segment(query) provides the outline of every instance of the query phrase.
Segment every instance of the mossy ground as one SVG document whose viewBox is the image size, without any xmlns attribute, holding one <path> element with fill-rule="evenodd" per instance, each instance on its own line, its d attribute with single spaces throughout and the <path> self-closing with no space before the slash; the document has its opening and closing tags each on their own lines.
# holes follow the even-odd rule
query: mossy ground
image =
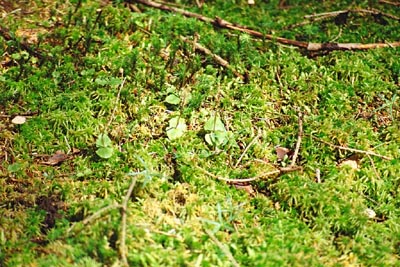
<svg viewBox="0 0 400 267">
<path fill-rule="evenodd" d="M 273 266 L 400 266 L 400 112 L 399 99 L 400 51 L 397 47 L 360 51 L 337 51 L 316 57 L 308 57 L 302 50 L 270 41 L 254 39 L 245 34 L 216 28 L 194 19 L 138 5 L 142 13 L 133 12 L 121 3 L 102 1 L 31 1 L 20 3 L 3 0 L 1 24 L 9 29 L 11 40 L 0 38 L 1 65 L 0 90 L 0 266 L 118 266 L 122 264 L 120 252 L 122 223 L 120 209 L 111 209 L 85 224 L 81 222 L 103 208 L 122 203 L 132 179 L 138 179 L 127 209 L 126 237 L 127 259 L 130 266 Z M 211 17 L 215 16 L 278 36 L 313 42 L 369 43 L 398 41 L 400 37 L 399 22 L 390 18 L 353 14 L 344 22 L 330 19 L 292 28 L 287 27 L 303 21 L 303 15 L 353 8 L 375 8 L 391 14 L 399 14 L 399 7 L 364 1 L 286 1 L 287 6 L 280 8 L 278 1 L 256 1 L 256 6 L 249 6 L 246 1 L 208 1 L 200 8 L 192 1 L 176 1 L 179 7 Z M 275 151 L 277 145 L 294 150 L 299 130 L 298 111 L 303 114 L 303 135 L 297 163 L 301 170 L 261 178 L 247 185 L 248 192 L 214 177 L 237 178 L 253 177 L 290 164 L 290 158 L 279 159 Z M 179 36 L 193 39 L 228 61 L 235 70 L 248 76 L 248 82 L 244 83 L 229 70 L 220 66 L 209 56 L 197 52 Z M 97 152 L 100 133 L 106 133 L 111 140 L 112 157 L 104 159 Z M 183 119 L 186 128 L 176 140 L 167 134 L 171 118 Z M 392 158 L 391 160 L 332 147 L 320 140 L 339 146 L 374 152 Z M 218 132 L 206 127 L 212 118 L 222 124 L 223 130 Z M 24 115 L 28 121 L 22 125 L 11 124 L 15 115 Z M 66 158 L 55 164 L 48 164 L 57 151 Z M 340 163 L 350 158 L 358 163 L 355 169 Z M 37 52 L 28 51 L 20 44 L 27 44 Z M 368 216 L 366 211 L 374 211 L 376 216 Z M 321 182 L 315 180 L 319 169 Z"/>
</svg>

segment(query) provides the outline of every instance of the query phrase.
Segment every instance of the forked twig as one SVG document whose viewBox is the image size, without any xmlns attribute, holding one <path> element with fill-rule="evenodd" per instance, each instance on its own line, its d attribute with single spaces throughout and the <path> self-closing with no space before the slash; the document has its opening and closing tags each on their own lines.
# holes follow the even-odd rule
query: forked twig
<svg viewBox="0 0 400 267">
<path fill-rule="evenodd" d="M 335 145 L 320 139 L 311 135 L 312 138 L 320 142 L 328 145 L 337 149 L 344 150 L 357 153 L 373 156 L 374 156 L 387 160 L 393 160 L 393 158 L 379 154 L 375 153 L 376 152 L 362 150 L 346 147 Z"/>
<path fill-rule="evenodd" d="M 294 153 L 292 158 L 291 167 L 295 166 L 300 148 L 303 134 L 303 116 L 302 112 L 299 112 L 298 115 L 298 136 Z"/>
<path fill-rule="evenodd" d="M 228 69 L 234 73 L 234 75 L 242 80 L 244 80 L 245 79 L 243 75 L 236 71 L 229 63 L 229 62 L 224 59 L 216 54 L 212 53 L 212 51 L 205 47 L 195 41 L 192 41 L 186 37 L 180 36 L 181 40 L 192 45 L 195 49 L 207 55 L 212 57 L 215 62 L 219 64 L 219 65 Z"/>
</svg>

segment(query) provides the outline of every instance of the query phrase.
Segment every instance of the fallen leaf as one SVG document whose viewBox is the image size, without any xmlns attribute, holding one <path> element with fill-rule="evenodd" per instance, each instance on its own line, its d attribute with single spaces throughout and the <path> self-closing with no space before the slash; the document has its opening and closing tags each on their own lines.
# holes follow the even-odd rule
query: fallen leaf
<svg viewBox="0 0 400 267">
<path fill-rule="evenodd" d="M 18 125 L 23 124 L 26 122 L 26 117 L 22 116 L 17 116 L 13 118 L 11 122 L 14 124 L 20 124 Z"/>
<path fill-rule="evenodd" d="M 255 192 L 251 184 L 239 183 L 233 183 L 233 184 L 237 189 L 246 191 L 250 196 L 254 196 Z"/>
<path fill-rule="evenodd" d="M 290 149 L 284 147 L 278 146 L 277 147 L 276 145 L 275 150 L 277 154 L 277 156 L 279 160 L 283 160 L 285 157 L 286 156 L 291 152 Z"/>
<path fill-rule="evenodd" d="M 41 163 L 43 164 L 53 166 L 57 165 L 61 163 L 69 158 L 70 157 L 61 151 L 59 149 L 55 154 L 49 157 L 47 161 Z"/>
</svg>

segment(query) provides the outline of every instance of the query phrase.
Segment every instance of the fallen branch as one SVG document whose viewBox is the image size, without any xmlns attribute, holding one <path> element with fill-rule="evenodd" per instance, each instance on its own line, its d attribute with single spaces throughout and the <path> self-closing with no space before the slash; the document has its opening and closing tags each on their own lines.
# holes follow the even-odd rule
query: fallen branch
<svg viewBox="0 0 400 267">
<path fill-rule="evenodd" d="M 334 148 L 338 149 L 352 152 L 357 153 L 363 154 L 371 156 L 375 156 L 386 160 L 393 160 L 393 158 L 375 153 L 376 152 L 362 150 L 346 147 L 335 145 L 315 137 L 311 135 L 312 138 L 320 142 L 328 145 Z"/>
<path fill-rule="evenodd" d="M 228 69 L 234 73 L 234 75 L 242 80 L 244 80 L 245 79 L 243 75 L 236 71 L 229 63 L 229 62 L 217 55 L 213 53 L 207 48 L 194 41 L 192 41 L 185 37 L 181 36 L 180 35 L 181 40 L 192 45 L 193 45 L 194 49 L 199 51 L 207 55 L 212 57 L 214 61 L 218 63 L 219 65 Z"/>
<path fill-rule="evenodd" d="M 362 50 L 387 47 L 396 47 L 400 46 L 400 42 L 384 43 L 358 44 L 360 43 L 315 43 L 299 41 L 276 36 L 269 34 L 264 34 L 258 31 L 250 29 L 245 26 L 237 25 L 217 17 L 214 19 L 192 12 L 182 9 L 165 5 L 149 0 L 131 0 L 141 4 L 166 11 L 178 13 L 187 17 L 192 17 L 204 22 L 213 24 L 216 27 L 234 30 L 249 34 L 254 37 L 259 38 L 276 41 L 278 43 L 298 47 L 311 52 L 316 52 L 340 50 Z"/>
</svg>

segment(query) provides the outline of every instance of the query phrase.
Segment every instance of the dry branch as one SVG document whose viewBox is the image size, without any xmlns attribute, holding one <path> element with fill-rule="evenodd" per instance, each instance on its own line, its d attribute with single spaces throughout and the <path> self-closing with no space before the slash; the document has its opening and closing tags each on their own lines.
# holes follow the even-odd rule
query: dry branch
<svg viewBox="0 0 400 267">
<path fill-rule="evenodd" d="M 189 39 L 185 37 L 181 36 L 181 40 L 192 45 L 193 45 L 194 49 L 199 51 L 207 55 L 212 57 L 215 62 L 216 62 L 223 67 L 224 67 L 228 69 L 234 73 L 234 75 L 242 80 L 244 80 L 245 79 L 243 75 L 236 71 L 229 63 L 229 62 L 217 55 L 213 53 L 207 48 L 194 41 L 192 41 Z"/>
<path fill-rule="evenodd" d="M 311 52 L 318 52 L 340 50 L 362 50 L 387 47 L 396 47 L 400 46 L 400 42 L 384 43 L 359 44 L 357 43 L 315 43 L 299 41 L 276 36 L 269 34 L 264 34 L 260 32 L 241 25 L 235 24 L 217 17 L 214 19 L 192 12 L 182 9 L 162 4 L 149 0 L 131 0 L 141 4 L 166 11 L 178 13 L 187 17 L 192 17 L 204 22 L 213 24 L 216 27 L 239 31 L 250 35 L 254 37 L 259 38 L 276 41 L 278 43 L 298 47 Z"/>
</svg>

